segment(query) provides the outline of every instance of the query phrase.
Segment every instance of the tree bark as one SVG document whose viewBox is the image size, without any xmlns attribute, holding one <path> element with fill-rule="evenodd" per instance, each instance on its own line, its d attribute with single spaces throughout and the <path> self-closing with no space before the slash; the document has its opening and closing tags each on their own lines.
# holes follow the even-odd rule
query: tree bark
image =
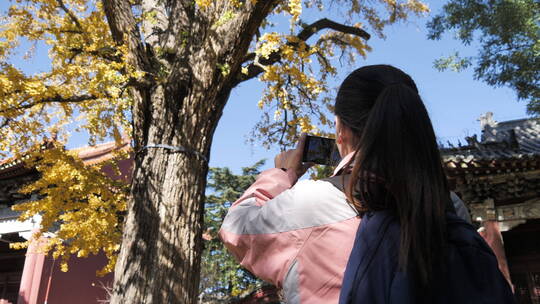
<svg viewBox="0 0 540 304">
<path fill-rule="evenodd" d="M 201 226 L 202 209 L 200 204 L 192 202 L 201 202 L 207 168 L 206 163 L 193 159 L 188 155 L 155 149 L 145 152 L 136 158 L 136 170 L 134 176 L 132 194 L 133 198 L 125 224 L 122 248 L 116 269 L 114 296 L 111 303 L 196 303 L 198 292 L 198 276 L 200 260 L 200 253 L 202 249 Z"/>
<path fill-rule="evenodd" d="M 128 0 L 102 0 L 105 13 L 114 39 L 117 44 L 127 43 L 129 51 L 128 61 L 135 69 L 145 72 L 145 79 L 137 80 L 130 90 L 133 101 L 133 133 L 135 160 L 130 202 L 128 206 L 121 249 L 115 271 L 115 280 L 111 304 L 138 303 L 167 303 L 195 304 L 198 298 L 201 254 L 204 196 L 210 148 L 214 132 L 230 93 L 234 86 L 250 44 L 261 23 L 280 0 L 246 1 L 243 10 L 225 26 L 213 28 L 213 24 L 231 4 L 226 1 L 220 2 L 224 7 L 216 7 L 206 13 L 195 8 L 192 1 L 166 1 L 142 0 L 142 11 L 155 9 L 157 18 L 163 19 L 141 26 L 156 33 L 147 34 L 143 42 Z M 165 54 L 156 54 L 163 49 Z"/>
<path fill-rule="evenodd" d="M 202 88 L 192 87 L 189 93 L 180 86 L 157 86 L 139 95 L 141 99 L 138 103 L 149 106 L 146 110 L 137 112 L 141 115 L 135 118 L 143 128 L 135 132 L 135 170 L 132 183 L 131 200 L 126 218 L 122 246 L 115 272 L 114 295 L 110 303 L 196 303 L 199 287 L 200 260 L 202 249 L 203 202 L 208 166 L 206 159 L 209 155 L 212 136 L 222 111 L 222 107 L 215 108 L 211 104 L 225 104 L 214 100 L 228 98 L 217 94 L 204 94 Z M 159 145 L 184 148 L 188 152 L 182 152 L 165 148 Z"/>
</svg>

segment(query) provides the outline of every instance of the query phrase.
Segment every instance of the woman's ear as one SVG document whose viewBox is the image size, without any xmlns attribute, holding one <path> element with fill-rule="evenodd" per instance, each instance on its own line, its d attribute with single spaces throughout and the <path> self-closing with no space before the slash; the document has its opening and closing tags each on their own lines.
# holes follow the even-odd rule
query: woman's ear
<svg viewBox="0 0 540 304">
<path fill-rule="evenodd" d="M 338 132 L 337 130 L 336 138 L 336 142 L 337 144 L 341 144 L 343 143 L 344 135 L 342 131 L 340 129 Z"/>
<path fill-rule="evenodd" d="M 335 126 L 336 134 L 336 142 L 339 151 L 342 157 L 343 157 L 349 153 L 354 152 L 355 146 L 358 139 L 353 132 L 348 126 L 343 124 L 340 119 L 336 116 L 335 120 L 336 124 Z"/>
<path fill-rule="evenodd" d="M 341 123 L 340 119 L 336 115 L 335 120 L 335 130 L 336 134 L 335 138 L 336 142 L 336 145 L 341 156 L 344 157 L 346 154 L 344 143 L 346 141 L 343 124 Z"/>
<path fill-rule="evenodd" d="M 339 145 L 343 143 L 343 129 L 339 117 L 335 116 L 335 130 L 336 134 L 335 139 L 337 144 Z"/>
<path fill-rule="evenodd" d="M 340 144 L 349 143 L 352 137 L 352 131 L 345 125 L 341 122 L 340 118 L 336 116 L 335 120 L 336 124 L 335 123 L 336 135 L 336 143 Z"/>
</svg>

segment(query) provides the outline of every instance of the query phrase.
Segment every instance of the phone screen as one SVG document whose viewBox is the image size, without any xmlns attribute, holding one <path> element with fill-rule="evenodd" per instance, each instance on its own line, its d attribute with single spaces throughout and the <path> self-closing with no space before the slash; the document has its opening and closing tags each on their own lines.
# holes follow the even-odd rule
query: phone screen
<svg viewBox="0 0 540 304">
<path fill-rule="evenodd" d="M 312 162 L 317 164 L 328 165 L 337 165 L 341 158 L 334 139 L 312 136 L 307 135 L 306 141 L 303 153 L 303 162 Z"/>
</svg>

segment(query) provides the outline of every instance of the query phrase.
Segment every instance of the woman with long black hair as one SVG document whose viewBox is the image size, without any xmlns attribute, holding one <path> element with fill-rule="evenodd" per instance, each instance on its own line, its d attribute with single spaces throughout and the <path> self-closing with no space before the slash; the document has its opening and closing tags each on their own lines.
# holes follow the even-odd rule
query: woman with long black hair
<svg viewBox="0 0 540 304">
<path fill-rule="evenodd" d="M 335 112 L 338 122 L 338 133 L 350 133 L 349 150 L 355 151 L 346 168 L 351 168 L 349 181 L 344 188 L 347 197 L 362 218 L 345 274 L 339 303 L 514 303 L 510 287 L 498 268 L 496 257 L 482 238 L 470 224 L 456 216 L 432 124 L 413 80 L 403 71 L 387 65 L 376 65 L 358 69 L 349 75 L 341 85 L 336 99 Z"/>
<path fill-rule="evenodd" d="M 239 262 L 257 276 L 283 289 L 286 303 L 363 303 L 512 303 L 509 287 L 497 268 L 497 263 L 491 251 L 470 225 L 455 214 L 466 219 L 468 215 L 461 201 L 449 191 L 431 122 L 412 79 L 399 69 L 386 65 L 365 66 L 350 74 L 340 87 L 335 105 L 336 123 L 336 141 L 342 159 L 330 179 L 316 181 L 310 180 L 296 181 L 307 170 L 302 161 L 305 136 L 301 137 L 297 148 L 279 154 L 275 159 L 275 168 L 264 171 L 250 188 L 231 207 L 220 231 L 220 237 Z M 486 288 L 495 288 L 487 299 Z M 486 283 L 477 282 L 480 275 Z M 460 301 L 465 297 L 471 301 Z"/>
</svg>

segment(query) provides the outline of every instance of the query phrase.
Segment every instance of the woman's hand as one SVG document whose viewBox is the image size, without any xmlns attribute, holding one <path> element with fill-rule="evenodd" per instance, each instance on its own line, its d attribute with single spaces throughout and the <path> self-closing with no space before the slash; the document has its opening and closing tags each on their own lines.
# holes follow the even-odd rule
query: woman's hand
<svg viewBox="0 0 540 304">
<path fill-rule="evenodd" d="M 283 168 L 289 171 L 290 170 L 294 172 L 298 178 L 302 176 L 314 163 L 307 163 L 303 164 L 302 161 L 303 152 L 307 135 L 308 134 L 304 133 L 300 136 L 296 149 L 288 150 L 283 152 L 279 154 L 275 157 L 275 168 Z"/>
</svg>

